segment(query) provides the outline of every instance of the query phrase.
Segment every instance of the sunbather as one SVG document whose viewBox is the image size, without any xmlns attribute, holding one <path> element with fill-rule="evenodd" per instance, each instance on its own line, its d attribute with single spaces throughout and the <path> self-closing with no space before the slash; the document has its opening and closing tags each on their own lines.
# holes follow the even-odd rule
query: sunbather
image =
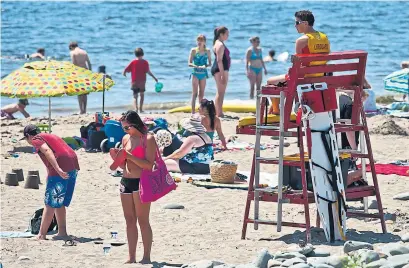
<svg viewBox="0 0 409 268">
<path fill-rule="evenodd" d="M 194 117 L 183 119 L 181 122 L 181 127 L 193 134 L 183 140 L 181 147 L 168 156 L 164 158 L 167 167 L 169 171 L 185 173 L 200 174 L 210 174 L 210 169 L 209 165 L 214 158 L 213 145 L 211 138 L 206 133 L 206 128 L 202 125 L 200 117 L 192 116 Z"/>
<path fill-rule="evenodd" d="M 206 129 L 206 132 L 213 141 L 214 136 L 214 132 L 216 131 L 224 149 L 227 150 L 227 145 L 225 137 L 222 130 L 220 118 L 216 116 L 215 106 L 213 101 L 210 101 L 206 99 L 203 99 L 200 104 L 199 112 L 202 117 L 201 122 Z"/>
</svg>

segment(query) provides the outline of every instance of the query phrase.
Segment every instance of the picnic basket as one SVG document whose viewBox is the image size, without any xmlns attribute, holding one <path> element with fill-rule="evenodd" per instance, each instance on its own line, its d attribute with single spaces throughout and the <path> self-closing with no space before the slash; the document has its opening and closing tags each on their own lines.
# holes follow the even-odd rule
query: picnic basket
<svg viewBox="0 0 409 268">
<path fill-rule="evenodd" d="M 235 179 L 236 174 L 238 165 L 235 163 L 230 161 L 218 160 L 214 160 L 210 165 L 210 169 L 211 181 L 215 183 L 233 184 Z"/>
</svg>

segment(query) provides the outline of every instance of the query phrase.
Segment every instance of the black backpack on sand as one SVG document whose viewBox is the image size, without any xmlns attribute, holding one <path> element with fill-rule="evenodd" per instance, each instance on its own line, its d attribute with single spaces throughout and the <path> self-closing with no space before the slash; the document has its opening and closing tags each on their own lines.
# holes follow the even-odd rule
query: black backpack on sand
<svg viewBox="0 0 409 268">
<path fill-rule="evenodd" d="M 39 234 L 41 223 L 43 211 L 45 209 L 41 208 L 37 210 L 36 211 L 30 220 L 30 230 L 32 234 Z M 48 232 L 53 231 L 54 229 L 58 230 L 57 220 L 55 214 L 52 220 L 48 229 Z"/>
</svg>

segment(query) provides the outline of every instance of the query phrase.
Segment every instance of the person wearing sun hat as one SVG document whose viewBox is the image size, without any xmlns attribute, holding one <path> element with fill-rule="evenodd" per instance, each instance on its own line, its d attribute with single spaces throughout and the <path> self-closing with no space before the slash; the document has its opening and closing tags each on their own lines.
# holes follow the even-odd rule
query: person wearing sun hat
<svg viewBox="0 0 409 268">
<path fill-rule="evenodd" d="M 214 158 L 213 143 L 210 137 L 206 133 L 206 128 L 202 125 L 200 116 L 191 115 L 193 117 L 181 119 L 180 123 L 181 127 L 192 134 L 183 140 L 181 147 L 168 156 L 164 158 L 164 160 L 169 171 L 174 172 L 197 174 L 210 174 L 210 167 L 209 165 Z"/>
<path fill-rule="evenodd" d="M 20 140 L 25 140 L 34 147 L 47 169 L 48 173 L 44 200 L 45 208 L 43 212 L 40 230 L 38 237 L 39 240 L 45 240 L 48 228 L 53 218 L 55 213 L 58 225 L 58 233 L 56 237 L 64 239 L 68 238 L 66 227 L 66 207 L 70 206 L 75 186 L 78 169 L 80 169 L 77 156 L 73 149 L 61 138 L 53 134 L 45 133 L 41 133 L 37 126 L 33 125 L 27 125 L 23 131 L 24 137 Z"/>
</svg>

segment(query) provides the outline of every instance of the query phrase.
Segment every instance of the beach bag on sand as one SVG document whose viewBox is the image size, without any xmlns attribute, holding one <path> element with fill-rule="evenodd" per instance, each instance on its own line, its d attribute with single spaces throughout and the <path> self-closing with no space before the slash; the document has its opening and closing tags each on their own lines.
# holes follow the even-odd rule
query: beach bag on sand
<svg viewBox="0 0 409 268">
<path fill-rule="evenodd" d="M 29 228 L 32 234 L 39 234 L 41 223 L 43 211 L 45 209 L 41 208 L 36 211 L 30 220 L 30 228 Z M 48 229 L 48 232 L 53 231 L 54 229 L 58 230 L 57 220 L 55 214 L 52 220 Z"/>
<path fill-rule="evenodd" d="M 143 169 L 141 174 L 140 181 L 140 188 L 139 190 L 141 202 L 144 203 L 154 202 L 167 194 L 171 191 L 176 189 L 176 185 L 172 177 L 167 170 L 166 165 L 161 156 L 159 150 L 158 146 L 156 144 L 156 151 L 155 162 L 152 170 Z"/>
</svg>

